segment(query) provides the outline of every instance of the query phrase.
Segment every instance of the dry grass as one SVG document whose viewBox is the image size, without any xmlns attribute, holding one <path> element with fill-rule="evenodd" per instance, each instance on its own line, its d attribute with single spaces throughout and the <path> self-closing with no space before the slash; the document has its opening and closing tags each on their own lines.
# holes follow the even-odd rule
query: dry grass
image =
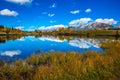
<svg viewBox="0 0 120 80">
<path fill-rule="evenodd" d="M 11 65 L 4 63 L 0 68 L 0 80 L 116 80 L 120 78 L 120 48 L 120 42 L 118 41 L 108 41 L 110 42 L 106 42 L 102 43 L 102 48 L 104 48 L 106 52 L 100 53 L 92 51 L 86 52 L 82 54 L 81 54 L 74 52 L 69 52 L 65 53 L 61 52 L 53 52 L 45 53 L 38 55 L 33 55 L 30 57 L 26 59 L 26 61 L 19 60 L 15 62 Z"/>
</svg>

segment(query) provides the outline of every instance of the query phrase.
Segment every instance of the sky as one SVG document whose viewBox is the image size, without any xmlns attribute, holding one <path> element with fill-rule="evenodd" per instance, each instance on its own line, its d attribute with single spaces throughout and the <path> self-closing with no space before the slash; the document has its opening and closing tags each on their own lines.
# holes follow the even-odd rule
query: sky
<svg viewBox="0 0 120 80">
<path fill-rule="evenodd" d="M 31 31 L 37 29 L 46 29 L 62 27 L 71 26 L 77 26 L 81 24 L 87 24 L 91 22 L 101 22 L 116 26 L 119 25 L 120 25 L 120 10 L 119 3 L 120 5 L 120 0 L 0 0 L 0 24 L 8 27 L 12 27 L 20 29 L 25 30 Z"/>
</svg>

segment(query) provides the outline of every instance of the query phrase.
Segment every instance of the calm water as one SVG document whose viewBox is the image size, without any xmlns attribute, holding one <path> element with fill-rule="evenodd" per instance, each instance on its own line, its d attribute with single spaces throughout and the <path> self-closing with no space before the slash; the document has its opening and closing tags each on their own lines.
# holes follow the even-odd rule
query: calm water
<svg viewBox="0 0 120 80">
<path fill-rule="evenodd" d="M 90 39 L 84 38 L 70 37 L 66 37 L 66 39 L 63 37 L 57 37 L 47 36 L 37 37 L 37 38 L 33 36 L 28 36 L 26 37 L 22 37 L 18 39 L 10 40 L 1 40 L 0 47 L 0 59 L 9 60 L 13 60 L 20 59 L 18 58 L 24 59 L 33 54 L 39 54 L 43 52 L 56 51 L 60 51 L 64 52 L 71 51 L 76 51 L 81 53 L 87 51 L 92 50 L 100 52 L 103 50 L 100 47 L 100 42 L 105 41 L 105 39 Z"/>
</svg>

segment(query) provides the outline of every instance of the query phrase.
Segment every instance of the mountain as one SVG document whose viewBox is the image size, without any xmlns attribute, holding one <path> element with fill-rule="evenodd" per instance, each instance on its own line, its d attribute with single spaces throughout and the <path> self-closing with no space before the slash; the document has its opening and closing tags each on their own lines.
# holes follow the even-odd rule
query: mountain
<svg viewBox="0 0 120 80">
<path fill-rule="evenodd" d="M 86 24 L 81 24 L 77 26 L 68 26 L 73 30 L 89 30 L 102 29 L 111 29 L 115 28 L 111 25 L 104 23 L 96 22 L 92 22 L 94 23 Z M 59 28 L 65 28 L 66 30 L 67 26 L 61 25 L 56 25 L 54 26 L 44 27 L 40 27 L 39 30 L 41 30 L 43 32 L 50 32 L 59 30 Z"/>
<path fill-rule="evenodd" d="M 86 24 L 82 24 L 78 26 L 71 26 L 69 27 L 73 30 L 82 30 L 86 29 L 88 25 Z"/>
<path fill-rule="evenodd" d="M 74 27 L 72 26 L 71 25 L 71 29 L 76 30 L 83 30 L 92 29 L 92 30 L 100 28 L 101 29 L 106 29 L 113 28 L 113 26 L 105 23 L 96 22 L 92 22 L 94 23 L 80 25 L 75 27 L 74 25 Z"/>
<path fill-rule="evenodd" d="M 113 27 L 113 26 L 105 23 L 95 22 L 93 23 L 92 23 L 86 27 L 89 29 L 98 29 L 99 28 L 104 29 L 108 29 Z"/>
<path fill-rule="evenodd" d="M 120 25 L 118 26 L 116 26 L 113 28 L 112 29 L 116 30 L 120 30 Z M 110 29 L 111 29 L 112 28 L 110 28 Z"/>
</svg>

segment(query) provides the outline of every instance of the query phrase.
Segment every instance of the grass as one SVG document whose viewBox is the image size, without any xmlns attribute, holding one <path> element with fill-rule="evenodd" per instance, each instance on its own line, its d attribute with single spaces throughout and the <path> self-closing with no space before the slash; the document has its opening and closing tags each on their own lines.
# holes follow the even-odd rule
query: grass
<svg viewBox="0 0 120 80">
<path fill-rule="evenodd" d="M 0 68 L 0 80 L 116 80 L 120 79 L 120 42 L 118 41 L 110 41 L 102 43 L 102 46 L 101 46 L 105 51 L 102 53 L 91 51 L 80 54 L 76 52 L 65 52 L 67 53 L 61 52 L 54 52 L 44 53 L 37 55 L 33 55 L 29 57 L 24 61 L 22 60 L 18 60 L 11 64 L 6 63 L 1 61 Z"/>
<path fill-rule="evenodd" d="M 57 30 L 59 31 L 46 32 L 36 31 L 34 31 L 28 34 L 31 35 L 37 36 L 48 35 L 57 36 L 61 35 L 66 36 L 78 36 L 76 35 L 83 36 L 91 37 L 102 36 L 110 36 L 119 37 L 120 35 L 120 30 L 75 30 L 77 31 L 73 30 L 70 30 L 69 32 L 66 30 L 61 31 Z"/>
</svg>

